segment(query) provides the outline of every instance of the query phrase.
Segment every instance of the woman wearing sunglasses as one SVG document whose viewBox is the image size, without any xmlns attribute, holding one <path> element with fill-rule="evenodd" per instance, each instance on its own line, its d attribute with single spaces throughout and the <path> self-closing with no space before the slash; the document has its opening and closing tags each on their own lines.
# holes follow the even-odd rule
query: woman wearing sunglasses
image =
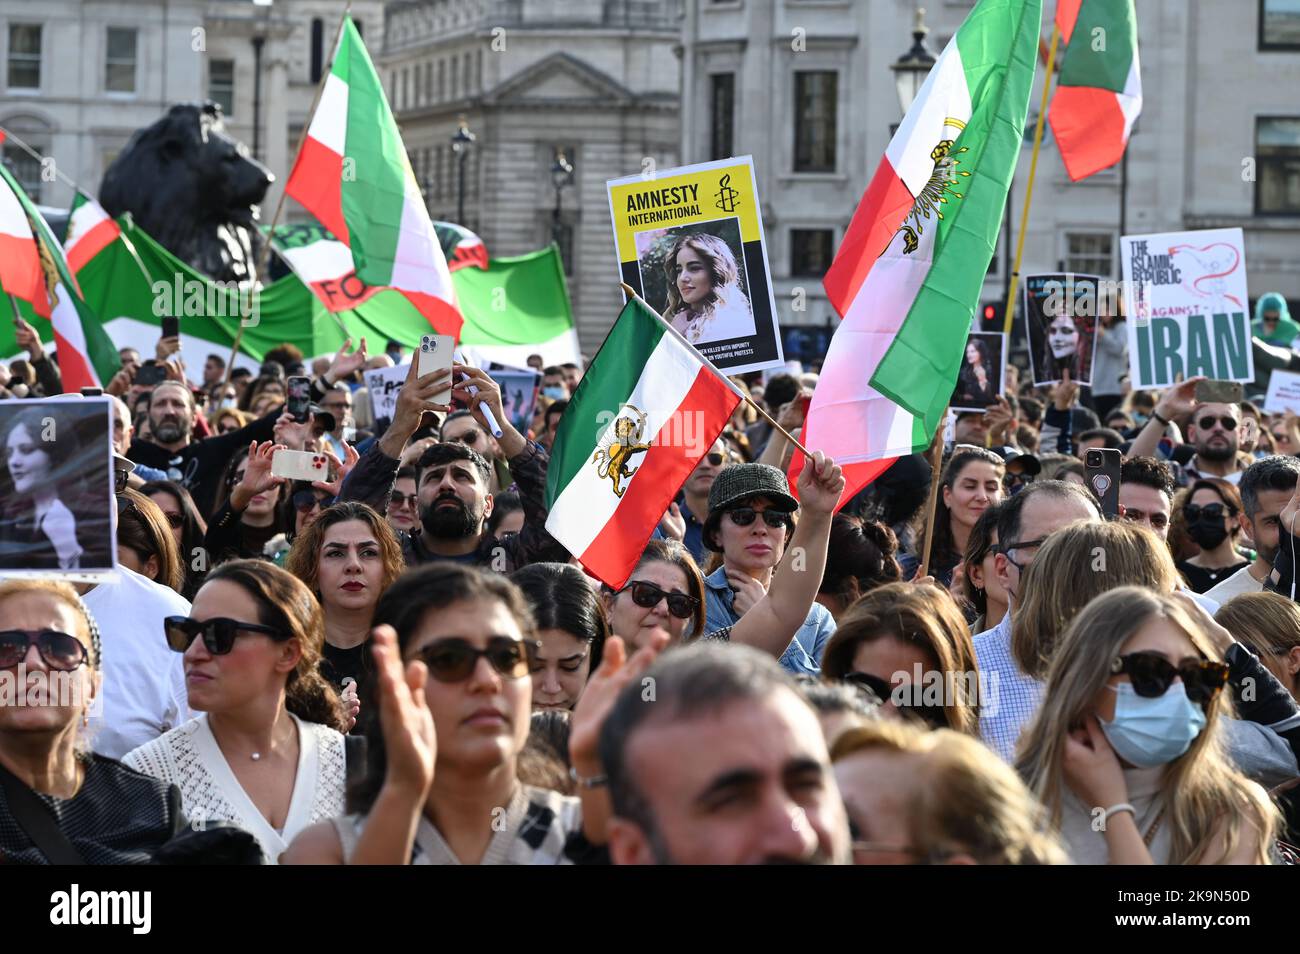
<svg viewBox="0 0 1300 954">
<path fill-rule="evenodd" d="M 581 828 L 579 800 L 519 783 L 516 766 L 530 731 L 532 684 L 528 669 L 537 649 L 533 618 L 520 589 L 500 575 L 444 561 L 412 568 L 385 593 L 376 611 L 375 652 L 381 686 L 381 718 L 367 725 L 368 766 L 363 782 L 349 792 L 349 814 L 312 827 L 296 840 L 285 859 L 287 863 L 563 864 L 567 836 Z"/>
<path fill-rule="evenodd" d="M 141 492 L 150 498 L 162 511 L 178 548 L 184 576 L 181 592 L 186 599 L 192 600 L 206 571 L 206 563 L 194 559 L 202 550 L 207 523 L 199 512 L 189 492 L 178 483 L 168 480 L 147 481 L 141 488 Z"/>
<path fill-rule="evenodd" d="M 1281 819 L 1264 790 L 1239 771 L 1226 751 L 1223 721 L 1233 708 L 1224 688 L 1230 671 L 1190 597 L 1159 594 L 1126 585 L 1096 598 L 1075 619 L 1059 644 L 1049 671 L 1042 707 L 1022 739 L 1017 769 L 1047 808 L 1076 864 L 1265 864 Z"/>
<path fill-rule="evenodd" d="M 1225 480 L 1202 478 L 1192 484 L 1182 511 L 1186 533 L 1201 550 L 1187 560 L 1178 561 L 1177 566 L 1190 588 L 1196 593 L 1204 593 L 1249 564 L 1236 547 L 1241 530 L 1238 516 L 1243 510 L 1239 491 Z"/>
<path fill-rule="evenodd" d="M 651 539 L 627 582 L 619 591 L 604 588 L 604 600 L 611 632 L 622 637 L 632 652 L 647 645 L 658 630 L 668 631 L 673 645 L 702 635 L 705 630 L 704 594 L 705 587 L 700 569 L 682 542 L 668 539 Z"/>
<path fill-rule="evenodd" d="M 589 677 L 599 667 L 605 641 L 611 633 L 603 602 L 583 572 L 568 564 L 540 563 L 522 567 L 509 577 L 523 592 L 535 617 L 539 649 L 529 664 L 533 683 L 532 704 L 534 710 L 572 710 L 581 696 Z"/>
<path fill-rule="evenodd" d="M 160 508 L 149 497 L 128 487 L 116 496 L 118 516 L 117 531 L 118 563 L 180 594 L 184 579 L 181 558 L 165 516 Z"/>
<path fill-rule="evenodd" d="M 177 788 L 128 770 L 115 760 L 89 754 L 84 731 L 101 682 L 101 648 L 98 630 L 86 607 L 69 584 L 42 579 L 0 581 L 0 678 L 25 695 L 24 704 L 0 703 L 0 856 L 6 864 L 104 864 L 147 863 L 158 849 L 184 825 Z"/>
<path fill-rule="evenodd" d="M 201 715 L 127 754 L 126 765 L 180 787 L 189 820 L 229 820 L 255 835 L 269 863 L 275 863 L 296 833 L 318 819 L 342 813 L 345 777 L 344 714 L 336 692 L 318 673 L 323 635 L 322 617 L 314 596 L 298 578 L 263 560 L 236 560 L 215 567 L 197 595 L 189 617 L 168 617 L 164 623 L 167 642 L 174 651 L 183 654 L 189 706 Z"/>
</svg>

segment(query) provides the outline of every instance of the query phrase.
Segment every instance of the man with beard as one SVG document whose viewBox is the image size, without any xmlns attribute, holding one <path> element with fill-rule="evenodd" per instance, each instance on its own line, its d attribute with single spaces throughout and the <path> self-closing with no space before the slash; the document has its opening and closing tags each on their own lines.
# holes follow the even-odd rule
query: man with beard
<svg viewBox="0 0 1300 954">
<path fill-rule="evenodd" d="M 200 513 L 206 516 L 212 513 L 217 486 L 225 466 L 237 450 L 252 443 L 273 440 L 275 422 L 283 412 L 283 405 L 277 406 L 265 416 L 238 430 L 197 441 L 193 440 L 195 407 L 193 394 L 188 386 L 178 381 L 165 381 L 154 388 L 149 398 L 148 417 L 151 440 L 133 439 L 127 454 L 129 459 L 146 467 L 166 472 L 169 479 L 178 480 L 189 490 Z"/>
<path fill-rule="evenodd" d="M 1171 420 L 1189 417 L 1187 432 L 1195 453 L 1183 467 L 1179 482 L 1182 487 L 1199 478 L 1221 478 L 1235 485 L 1239 483 L 1243 469 L 1237 458 L 1243 415 L 1240 405 L 1215 402 L 1198 403 L 1195 399 L 1196 387 L 1205 377 L 1195 377 L 1166 390 L 1154 408 L 1151 417 L 1131 446 L 1128 457 L 1156 456 L 1159 442 Z"/>
<path fill-rule="evenodd" d="M 608 823 L 610 857 L 615 864 L 773 864 L 849 863 L 850 845 L 848 822 L 817 715 L 771 656 L 746 646 L 703 642 L 667 653 L 622 689 L 599 732 L 599 761 L 609 787 L 612 815 Z M 589 767 L 574 764 L 580 785 L 602 784 Z"/>
<path fill-rule="evenodd" d="M 399 534 L 407 567 L 439 559 L 455 560 L 506 573 L 532 562 L 568 562 L 569 552 L 544 529 L 547 513 L 544 500 L 548 457 L 544 447 L 525 439 L 504 416 L 499 385 L 483 370 L 454 363 L 452 371 L 458 382 L 452 388 L 453 398 L 470 406 L 473 418 L 486 433 L 489 429 L 482 405 L 486 405 L 504 432 L 497 442 L 515 480 L 526 518 L 522 531 L 497 539 L 487 527 L 494 500 L 489 488 L 492 467 L 482 455 L 463 443 L 452 441 L 431 445 L 415 463 L 419 526 Z M 364 453 L 341 487 L 340 500 L 359 500 L 386 514 L 403 450 L 426 412 L 447 413 L 449 405 L 434 403 L 433 398 L 446 390 L 448 373 L 444 368 L 419 378 L 415 361 L 399 394 L 391 423 L 386 433 Z"/>
<path fill-rule="evenodd" d="M 1243 512 L 1237 516 L 1242 528 L 1250 537 L 1256 550 L 1256 557 L 1252 562 L 1206 592 L 1204 596 L 1221 604 L 1242 593 L 1259 592 L 1271 571 L 1279 546 L 1279 514 L 1290 500 L 1300 476 L 1300 459 L 1288 456 L 1270 456 L 1257 461 L 1242 473 L 1238 486 L 1242 496 Z"/>
</svg>

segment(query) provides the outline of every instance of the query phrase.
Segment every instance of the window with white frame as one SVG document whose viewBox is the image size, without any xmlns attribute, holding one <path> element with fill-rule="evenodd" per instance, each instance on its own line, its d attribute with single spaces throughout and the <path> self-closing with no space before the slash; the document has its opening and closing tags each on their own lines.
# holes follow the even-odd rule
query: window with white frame
<svg viewBox="0 0 1300 954">
<path fill-rule="evenodd" d="M 9 59 L 7 75 L 7 84 L 9 89 L 39 89 L 41 80 L 41 62 L 42 28 L 41 24 L 26 24 L 10 23 L 9 28 Z"/>
<path fill-rule="evenodd" d="M 1097 275 L 1105 277 L 1112 277 L 1114 268 L 1114 239 L 1112 233 L 1090 232 L 1068 232 L 1065 236 L 1065 249 L 1064 270 L 1068 272 Z"/>
<path fill-rule="evenodd" d="M 104 87 L 107 92 L 132 93 L 136 91 L 136 72 L 138 32 L 135 28 L 108 27 L 107 32 Z"/>
</svg>

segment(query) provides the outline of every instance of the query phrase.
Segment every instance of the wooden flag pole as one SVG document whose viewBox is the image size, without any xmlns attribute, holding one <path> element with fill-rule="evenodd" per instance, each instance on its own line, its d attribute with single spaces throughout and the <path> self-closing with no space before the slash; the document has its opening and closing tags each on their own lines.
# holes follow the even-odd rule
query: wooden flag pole
<svg viewBox="0 0 1300 954">
<path fill-rule="evenodd" d="M 942 477 L 941 468 L 943 449 L 943 430 L 948 410 L 946 407 L 940 418 L 940 423 L 933 440 L 929 455 L 932 468 L 932 473 L 926 508 L 926 531 L 924 539 L 921 562 L 914 578 L 918 578 L 928 575 L 931 548 L 933 542 L 938 492 Z"/>
<path fill-rule="evenodd" d="M 752 407 L 778 432 L 807 458 L 811 460 L 813 456 L 811 452 L 774 419 L 766 410 L 753 400 L 752 396 L 736 387 L 733 382 L 702 355 L 700 355 L 702 362 L 716 375 L 726 383 L 729 388 Z M 662 322 L 669 331 L 689 346 L 685 340 L 660 313 L 643 300 L 634 289 L 626 283 L 620 283 L 625 294 L 631 299 L 636 299 Z"/>
<path fill-rule="evenodd" d="M 1059 38 L 1059 30 L 1054 23 L 1047 60 L 1039 115 L 1037 119 L 1025 200 L 1023 204 L 1014 263 L 1008 286 L 1004 315 L 1004 333 L 1010 337 L 1012 329 L 1014 310 L 1026 232 L 1045 118 L 1048 110 L 1048 101 Z"/>
</svg>

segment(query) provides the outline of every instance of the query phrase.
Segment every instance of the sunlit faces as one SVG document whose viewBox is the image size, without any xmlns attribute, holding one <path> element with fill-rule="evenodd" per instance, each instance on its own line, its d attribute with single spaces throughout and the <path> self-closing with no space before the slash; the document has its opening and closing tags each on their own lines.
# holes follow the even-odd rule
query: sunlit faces
<svg viewBox="0 0 1300 954">
<path fill-rule="evenodd" d="M 707 495 L 717 475 L 723 467 L 727 466 L 729 455 L 728 449 L 725 443 L 720 438 L 701 459 L 688 478 L 684 486 L 689 493 L 700 495 Z M 716 463 L 709 458 L 719 458 Z"/>
<path fill-rule="evenodd" d="M 633 600 L 630 588 L 607 602 L 612 631 L 629 643 L 629 653 L 646 645 L 653 630 L 662 629 L 669 633 L 673 644 L 679 643 L 690 620 L 679 618 L 669 613 L 666 600 L 661 600 L 652 608 L 639 607 Z M 649 560 L 636 569 L 626 585 L 639 581 L 652 583 L 664 591 L 691 594 L 686 572 L 676 564 Z"/>
<path fill-rule="evenodd" d="M 353 520 L 336 523 L 328 527 L 323 535 L 318 564 L 318 584 L 321 601 L 326 609 L 335 606 L 344 609 L 360 609 L 374 606 L 381 594 L 384 570 L 381 548 L 369 526 L 364 521 Z"/>
<path fill-rule="evenodd" d="M 10 432 L 4 449 L 9 473 L 16 493 L 28 494 L 49 483 L 51 469 L 51 460 L 49 452 L 25 424 L 16 424 Z"/>
<path fill-rule="evenodd" d="M 591 643 L 562 629 L 554 628 L 539 631 L 537 639 L 543 644 L 531 667 L 533 709 L 572 709 L 581 695 L 589 676 Z"/>
<path fill-rule="evenodd" d="M 1171 503 L 1169 498 L 1157 488 L 1131 482 L 1122 482 L 1119 487 L 1119 503 L 1124 512 L 1125 519 L 1153 532 L 1163 540 L 1167 538 L 1171 513 Z"/>
<path fill-rule="evenodd" d="M 148 414 L 150 429 L 154 440 L 165 445 L 188 439 L 192 428 L 192 406 L 188 398 L 188 392 L 183 386 L 170 382 L 165 382 L 155 388 L 151 397 Z"/>
<path fill-rule="evenodd" d="M 207 649 L 201 636 L 196 636 L 183 655 L 189 706 L 195 710 L 209 712 L 231 712 L 245 708 L 277 692 L 297 664 L 302 651 L 296 640 L 277 640 L 265 633 L 240 631 L 235 639 L 230 653 L 214 656 Z M 229 580 L 215 580 L 205 584 L 196 595 L 189 615 L 198 622 L 220 617 L 255 624 L 262 624 L 258 602 L 243 587 Z"/>
<path fill-rule="evenodd" d="M 889 683 L 892 690 L 913 681 L 918 672 L 923 675 L 936 667 L 934 661 L 921 647 L 890 634 L 873 640 L 863 642 L 858 646 L 853 658 L 853 671 L 869 674 Z M 887 708 L 895 708 L 891 692 L 891 698 L 882 700 Z"/>
<path fill-rule="evenodd" d="M 738 526 L 728 512 L 723 514 L 716 531 L 717 541 L 722 547 L 726 562 L 729 567 L 758 575 L 773 567 L 780 561 L 787 539 L 788 530 L 786 526 L 769 527 L 762 514 L 774 507 L 770 500 L 761 497 L 745 502 L 743 506 L 753 509 L 758 516 L 747 526 Z"/>
<path fill-rule="evenodd" d="M 1166 658 L 1172 665 L 1177 666 L 1184 661 L 1202 659 L 1201 655 L 1187 634 L 1175 624 L 1163 616 L 1155 616 L 1147 621 L 1138 631 L 1125 642 L 1117 655 L 1123 656 L 1139 652 L 1154 652 Z M 1104 722 L 1114 721 L 1117 693 L 1103 687 L 1094 698 L 1094 713 Z M 1121 673 L 1110 676 L 1106 684 L 1112 687 L 1131 680 L 1127 674 Z M 1174 683 L 1181 683 L 1181 677 L 1175 677 Z"/>
<path fill-rule="evenodd" d="M 1279 515 L 1291 498 L 1292 492 L 1287 490 L 1262 489 L 1257 492 L 1258 511 L 1251 519 L 1242 514 L 1239 518 L 1244 529 L 1248 531 L 1260 558 L 1271 565 L 1276 557 L 1280 538 L 1280 526 Z"/>
<path fill-rule="evenodd" d="M 396 480 L 393 487 L 392 496 L 387 513 L 388 523 L 397 531 L 409 531 L 414 528 L 418 521 L 415 478 L 404 477 Z"/>
<path fill-rule="evenodd" d="M 486 658 L 479 657 L 470 676 L 462 682 L 446 683 L 429 676 L 425 690 L 436 733 L 438 767 L 451 766 L 463 771 L 485 771 L 499 766 L 521 752 L 530 728 L 532 681 L 527 674 L 511 680 L 498 673 Z M 440 639 L 457 638 L 465 640 L 477 649 L 486 649 L 492 637 L 523 638 L 517 622 L 504 605 L 495 600 L 474 600 L 426 611 L 403 653 L 408 663 Z"/>
<path fill-rule="evenodd" d="M 1076 495 L 1060 496 L 1050 493 L 1038 493 L 1028 499 L 1022 507 L 1019 539 L 1000 541 L 1000 547 L 1013 547 L 1011 554 L 999 551 L 995 564 L 998 579 L 1005 592 L 1013 599 L 1019 598 L 1018 588 L 1024 572 L 1042 545 L 1026 546 L 1020 545 L 1044 540 L 1052 533 L 1076 521 L 1100 522 L 1100 515 L 1096 508 Z"/>
<path fill-rule="evenodd" d="M 456 442 L 464 444 L 490 460 L 494 458 L 497 449 L 487 433 L 472 417 L 463 417 L 447 423 L 442 430 L 442 442 Z"/>
<path fill-rule="evenodd" d="M 712 294 L 713 286 L 708 262 L 693 248 L 687 245 L 678 252 L 676 262 L 676 284 L 679 295 L 684 303 L 691 306 L 699 304 Z"/>
<path fill-rule="evenodd" d="M 986 509 L 1000 501 L 1002 494 L 1002 473 L 1000 468 L 990 462 L 975 459 L 963 467 L 953 483 L 952 487 L 944 486 L 943 491 L 944 504 L 948 508 L 953 522 L 968 528 L 972 527 Z"/>
<path fill-rule="evenodd" d="M 22 664 L 27 677 L 21 705 L 0 702 L 0 732 L 56 733 L 75 726 L 84 708 L 88 706 L 98 685 L 98 677 L 91 665 L 91 644 L 84 619 L 67 603 L 52 594 L 38 591 L 14 593 L 0 600 L 0 617 L 4 629 L 53 630 L 75 636 L 85 647 L 87 663 L 75 670 L 52 677 L 36 646 L 29 647 Z M 17 667 L 6 678 L 17 679 Z M 67 699 L 63 698 L 62 686 L 68 686 Z M 50 698 L 50 688 L 55 690 L 55 699 Z M 53 705 L 54 702 L 68 702 L 68 705 Z M 15 683 L 12 690 L 16 694 L 19 688 Z"/>
<path fill-rule="evenodd" d="M 1234 458 L 1239 448 L 1241 413 L 1238 405 L 1222 403 L 1206 403 L 1198 406 L 1192 418 L 1192 423 L 1189 429 L 1198 455 L 1210 461 L 1228 461 Z"/>
<path fill-rule="evenodd" d="M 910 864 L 916 861 L 910 830 L 909 818 L 920 760 L 917 755 L 870 748 L 856 751 L 838 760 L 834 766 L 834 774 L 844 801 L 853 833 L 853 858 L 855 864 Z"/>
<path fill-rule="evenodd" d="M 470 460 L 453 460 L 448 462 L 429 466 L 420 473 L 419 497 L 420 515 L 424 530 L 434 537 L 446 538 L 462 537 L 478 531 L 482 522 L 491 515 L 492 498 L 475 465 Z"/>
<path fill-rule="evenodd" d="M 1068 315 L 1058 315 L 1050 323 L 1047 330 L 1048 345 L 1054 357 L 1060 359 L 1068 357 L 1076 351 L 1078 345 L 1079 333 L 1073 319 Z"/>
</svg>

